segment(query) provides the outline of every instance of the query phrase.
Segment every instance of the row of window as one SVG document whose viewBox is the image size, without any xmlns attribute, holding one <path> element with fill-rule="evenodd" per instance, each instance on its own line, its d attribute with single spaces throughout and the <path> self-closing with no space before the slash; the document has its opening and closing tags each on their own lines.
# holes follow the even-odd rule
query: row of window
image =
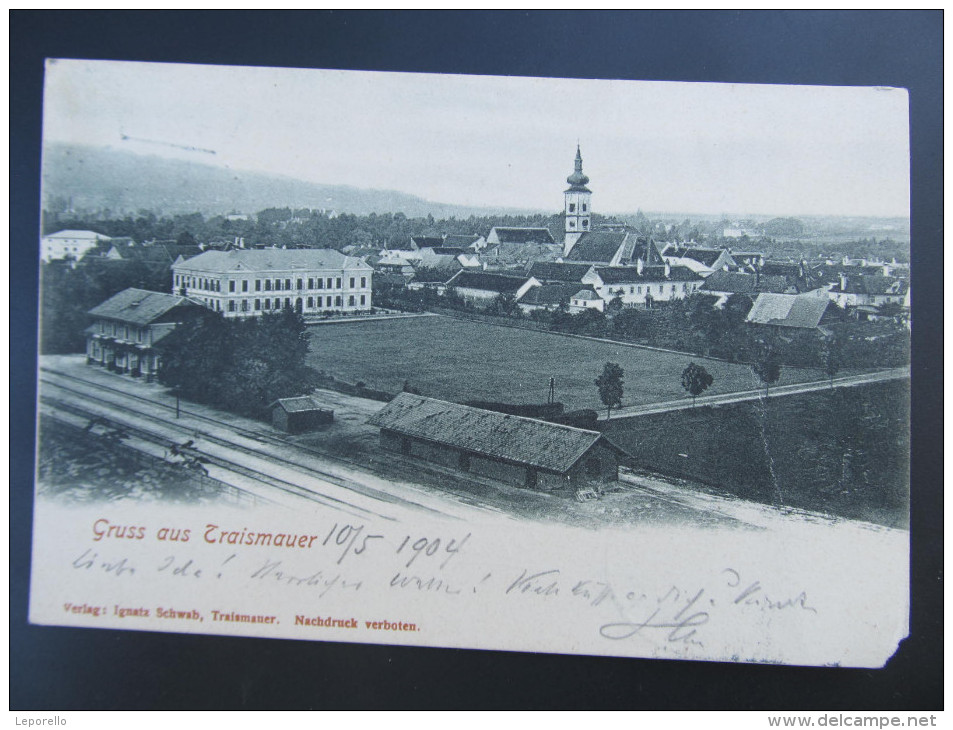
<svg viewBox="0 0 953 730">
<path fill-rule="evenodd" d="M 305 279 L 294 279 L 254 279 L 254 291 L 304 290 Z M 175 274 L 175 286 L 214 292 L 221 292 L 221 284 L 220 280 L 199 277 Z M 312 277 L 307 279 L 307 289 L 342 289 L 343 278 L 316 278 Z M 236 293 L 238 281 L 234 280 L 228 280 L 228 293 Z M 240 280 L 241 292 L 249 292 L 249 280 Z M 358 281 L 357 277 L 349 277 L 349 288 L 355 289 Z M 367 277 L 360 277 L 360 288 L 367 289 Z"/>
<path fill-rule="evenodd" d="M 642 294 L 643 286 L 629 286 L 628 294 Z M 690 291 L 694 290 L 694 285 L 683 283 L 680 285 L 682 292 Z M 625 294 L 625 287 L 620 287 L 616 289 L 609 289 L 610 293 Z M 678 285 L 673 283 L 669 285 L 669 291 L 674 294 Z M 652 294 L 652 285 L 645 285 L 645 294 Z M 658 284 L 658 293 L 664 293 L 664 284 Z"/>
<path fill-rule="evenodd" d="M 576 208 L 576 203 L 569 203 L 568 212 L 574 213 Z M 587 213 L 587 203 L 582 203 L 581 206 L 581 213 Z"/>
<path fill-rule="evenodd" d="M 293 303 L 290 298 L 260 299 L 243 299 L 237 302 L 233 300 L 228 301 L 227 312 L 269 311 L 295 307 L 300 311 L 338 307 L 344 307 L 344 296 L 314 297 L 310 296 L 305 299 L 297 298 Z M 367 306 L 367 295 L 349 295 L 347 299 L 347 307 Z"/>
<path fill-rule="evenodd" d="M 117 337 L 127 340 L 130 340 L 130 327 L 127 325 L 121 325 L 114 323 L 101 322 L 99 324 L 99 333 L 107 335 Z M 133 330 L 136 341 L 142 343 L 145 337 L 143 329 L 135 328 Z"/>
<path fill-rule="evenodd" d="M 587 229 L 589 224 L 589 219 L 583 219 L 581 227 L 584 229 Z M 576 223 L 575 219 L 569 219 L 569 228 L 576 228 Z"/>
</svg>

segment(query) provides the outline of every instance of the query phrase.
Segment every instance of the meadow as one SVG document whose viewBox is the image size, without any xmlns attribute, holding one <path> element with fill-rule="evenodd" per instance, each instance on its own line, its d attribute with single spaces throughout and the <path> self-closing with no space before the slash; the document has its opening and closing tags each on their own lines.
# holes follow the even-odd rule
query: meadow
<svg viewBox="0 0 953 730">
<path fill-rule="evenodd" d="M 594 381 L 608 361 L 619 363 L 624 371 L 624 407 L 690 397 L 681 387 L 681 373 L 691 360 L 703 365 L 715 378 L 706 395 L 750 390 L 761 386 L 758 379 L 746 365 L 709 360 L 680 354 L 565 336 L 553 333 L 507 327 L 440 316 L 317 325 L 310 328 L 311 348 L 308 363 L 313 367 L 348 383 L 364 383 L 366 387 L 396 393 L 407 383 L 424 395 L 459 402 L 470 400 L 488 400 L 515 403 L 545 403 L 548 397 L 550 378 L 555 378 L 555 400 L 563 402 L 567 410 L 602 407 Z M 825 379 L 820 370 L 783 368 L 779 385 Z"/>
<path fill-rule="evenodd" d="M 787 396 L 770 400 L 682 410 L 610 422 L 604 433 L 630 454 L 639 468 L 702 483 L 748 500 L 825 512 L 903 529 L 908 526 L 910 441 L 909 422 L 910 397 L 908 380 Z"/>
</svg>

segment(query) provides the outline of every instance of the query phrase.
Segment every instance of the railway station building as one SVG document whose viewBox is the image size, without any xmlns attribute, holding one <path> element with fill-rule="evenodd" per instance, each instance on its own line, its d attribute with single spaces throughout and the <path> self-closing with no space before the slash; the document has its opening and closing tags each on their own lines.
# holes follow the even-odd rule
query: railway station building
<svg viewBox="0 0 953 730">
<path fill-rule="evenodd" d="M 87 362 L 117 372 L 152 381 L 158 370 L 160 361 L 159 342 L 190 316 L 204 311 L 201 305 L 181 296 L 129 287 L 88 311 L 94 321 L 86 330 L 87 341 L 86 346 Z"/>
<path fill-rule="evenodd" d="M 373 268 L 360 258 L 348 256 L 332 249 L 237 249 L 226 251 L 207 251 L 195 257 L 177 260 L 172 266 L 173 278 L 173 293 L 199 301 L 228 318 L 257 316 L 286 308 L 294 308 L 307 317 L 335 313 L 356 313 L 370 310 L 372 306 L 372 280 Z"/>
<path fill-rule="evenodd" d="M 464 472 L 494 479 L 516 486 L 545 491 L 569 488 L 575 490 L 616 481 L 618 477 L 618 466 L 628 455 L 598 432 L 472 407 L 402 392 L 367 422 L 380 428 L 381 446 L 385 449 L 426 460 Z"/>
</svg>

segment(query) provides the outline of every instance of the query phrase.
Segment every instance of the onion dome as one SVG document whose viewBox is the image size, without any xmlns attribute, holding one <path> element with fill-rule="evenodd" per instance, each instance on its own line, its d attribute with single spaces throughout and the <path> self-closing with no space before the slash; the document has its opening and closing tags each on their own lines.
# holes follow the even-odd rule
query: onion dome
<svg viewBox="0 0 953 730">
<path fill-rule="evenodd" d="M 577 151 L 575 159 L 575 167 L 574 172 L 566 179 L 570 186 L 570 191 L 591 192 L 586 186 L 590 179 L 582 172 L 582 161 L 580 147 L 577 144 Z"/>
</svg>

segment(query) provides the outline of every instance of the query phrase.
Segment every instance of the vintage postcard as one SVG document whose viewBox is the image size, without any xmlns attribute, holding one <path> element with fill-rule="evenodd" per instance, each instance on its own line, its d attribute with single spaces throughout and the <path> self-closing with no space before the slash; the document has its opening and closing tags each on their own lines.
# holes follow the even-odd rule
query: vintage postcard
<svg viewBox="0 0 953 730">
<path fill-rule="evenodd" d="M 909 594 L 910 225 L 908 99 L 904 89 L 773 86 L 438 75 L 66 60 L 47 61 L 44 97 L 38 439 L 29 619 L 42 625 L 577 654 L 858 667 L 882 667 L 907 635 Z"/>
</svg>

